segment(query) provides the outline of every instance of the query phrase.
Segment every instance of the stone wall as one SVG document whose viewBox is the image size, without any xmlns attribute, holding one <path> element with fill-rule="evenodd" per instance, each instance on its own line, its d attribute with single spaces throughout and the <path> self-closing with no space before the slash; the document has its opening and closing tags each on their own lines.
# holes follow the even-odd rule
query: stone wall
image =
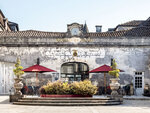
<svg viewBox="0 0 150 113">
<path fill-rule="evenodd" d="M 25 69 L 26 68 L 32 65 L 36 64 L 36 59 L 40 57 L 40 64 L 47 67 L 55 70 L 60 74 L 61 65 L 66 62 L 76 61 L 81 62 L 87 63 L 89 65 L 89 69 L 91 70 L 104 64 L 110 65 L 111 58 L 115 58 L 118 65 L 118 68 L 124 70 L 125 72 L 120 73 L 121 84 L 127 84 L 133 82 L 133 78 L 135 70 L 136 71 L 140 71 L 145 72 L 145 83 L 149 84 L 150 74 L 149 68 L 150 56 L 150 47 L 146 46 L 142 46 L 138 47 L 137 46 L 133 47 L 128 46 L 124 47 L 66 47 L 68 46 L 60 47 L 6 47 L 2 46 L 4 47 L 0 47 L 0 61 L 3 61 L 11 63 L 11 62 L 15 62 L 17 57 L 21 58 L 22 65 Z M 97 80 L 99 77 L 98 81 L 103 79 L 103 74 L 90 74 L 91 78 Z M 73 57 L 73 50 L 77 50 L 78 55 L 77 57 Z"/>
<path fill-rule="evenodd" d="M 12 89 L 14 81 L 14 74 L 13 73 L 14 63 L 4 62 L 0 61 L 0 94 L 9 94 L 11 89 L 11 91 L 14 89 Z"/>
<path fill-rule="evenodd" d="M 119 46 L 150 46 L 150 42 L 149 37 L 104 37 L 92 36 L 92 38 L 89 37 L 87 38 L 74 37 L 70 38 L 62 38 L 42 37 L 10 37 L 4 36 L 6 37 L 0 37 L 0 46 L 15 47 L 34 47 L 46 47 L 44 46 L 53 47 L 60 47 L 64 46 L 77 47 L 93 46 L 96 47 L 105 46 L 103 47 L 110 46 L 108 47 L 114 46 L 118 47 Z"/>
</svg>

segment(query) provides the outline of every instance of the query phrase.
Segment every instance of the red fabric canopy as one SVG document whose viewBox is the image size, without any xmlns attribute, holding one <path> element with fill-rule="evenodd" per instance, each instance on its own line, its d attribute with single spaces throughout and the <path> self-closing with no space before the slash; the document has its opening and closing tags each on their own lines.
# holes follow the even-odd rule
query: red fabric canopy
<svg viewBox="0 0 150 113">
<path fill-rule="evenodd" d="M 97 73 L 101 72 L 102 73 L 106 73 L 112 70 L 111 67 L 105 64 L 106 65 L 103 65 L 97 68 L 90 71 L 89 73 Z M 119 72 L 124 72 L 124 71 L 119 69 L 121 71 Z"/>
<path fill-rule="evenodd" d="M 104 72 L 108 72 L 112 70 L 111 67 L 105 64 L 106 65 L 103 65 L 97 68 L 90 71 L 89 73 L 95 73 Z"/>
<path fill-rule="evenodd" d="M 57 72 L 53 70 L 40 65 L 37 64 L 32 66 L 22 70 L 22 71 L 27 72 Z"/>
</svg>

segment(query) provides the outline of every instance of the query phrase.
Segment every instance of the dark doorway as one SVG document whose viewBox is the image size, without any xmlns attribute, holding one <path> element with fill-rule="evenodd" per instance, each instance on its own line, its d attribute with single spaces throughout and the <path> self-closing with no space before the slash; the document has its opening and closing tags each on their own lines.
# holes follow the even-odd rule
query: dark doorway
<svg viewBox="0 0 150 113">
<path fill-rule="evenodd" d="M 61 78 L 63 78 L 67 81 L 71 82 L 72 81 L 78 81 L 82 80 L 89 79 L 89 72 L 88 74 L 89 70 L 89 66 L 85 63 L 81 62 L 68 62 L 63 64 L 62 63 L 61 70 Z"/>
</svg>

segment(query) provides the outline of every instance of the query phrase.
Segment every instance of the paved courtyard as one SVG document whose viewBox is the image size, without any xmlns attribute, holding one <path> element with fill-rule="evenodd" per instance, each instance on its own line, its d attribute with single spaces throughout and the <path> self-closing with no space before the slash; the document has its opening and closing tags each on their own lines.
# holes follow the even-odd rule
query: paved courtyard
<svg viewBox="0 0 150 113">
<path fill-rule="evenodd" d="M 123 105 L 109 106 L 94 106 L 88 107 L 90 106 L 74 107 L 63 107 L 45 106 L 31 106 L 17 105 L 13 105 L 9 103 L 9 101 L 8 96 L 0 96 L 0 113 L 150 113 L 150 100 L 124 100 L 124 104 Z"/>
</svg>

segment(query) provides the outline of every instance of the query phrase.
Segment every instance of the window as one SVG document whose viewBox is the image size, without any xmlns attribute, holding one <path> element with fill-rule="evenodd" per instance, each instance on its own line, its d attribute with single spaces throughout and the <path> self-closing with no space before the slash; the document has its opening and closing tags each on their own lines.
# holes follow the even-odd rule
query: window
<svg viewBox="0 0 150 113">
<path fill-rule="evenodd" d="M 135 88 L 142 88 L 142 77 L 135 77 Z"/>
<path fill-rule="evenodd" d="M 135 75 L 144 75 L 144 72 L 135 72 Z"/>
<path fill-rule="evenodd" d="M 65 78 L 69 81 L 78 81 L 82 80 L 87 79 L 89 78 L 89 74 L 88 71 L 89 73 L 89 68 L 87 64 L 86 63 L 78 62 L 68 62 L 63 64 L 62 63 L 61 70 L 61 78 Z"/>
<path fill-rule="evenodd" d="M 142 88 L 143 83 L 142 80 L 144 78 L 142 78 L 144 74 L 144 72 L 135 72 L 135 88 Z"/>
</svg>

